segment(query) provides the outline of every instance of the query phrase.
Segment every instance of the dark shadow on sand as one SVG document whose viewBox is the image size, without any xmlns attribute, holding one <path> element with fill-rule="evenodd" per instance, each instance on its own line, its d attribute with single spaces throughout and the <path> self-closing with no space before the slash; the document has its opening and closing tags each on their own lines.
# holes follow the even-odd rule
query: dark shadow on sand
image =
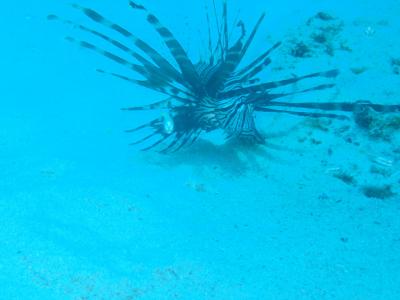
<svg viewBox="0 0 400 300">
<path fill-rule="evenodd" d="M 195 144 L 188 148 L 175 153 L 167 154 L 162 154 L 150 152 L 144 154 L 143 159 L 152 164 L 158 165 L 165 168 L 175 168 L 179 166 L 186 165 L 192 166 L 201 171 L 207 171 L 215 173 L 217 175 L 239 177 L 250 173 L 261 172 L 265 169 L 267 163 L 271 161 L 287 164 L 288 162 L 279 157 L 279 152 L 286 151 L 294 151 L 286 147 L 275 144 L 267 143 L 263 145 L 248 145 L 236 140 L 232 140 L 220 145 L 215 144 L 208 140 L 200 139 Z"/>
</svg>

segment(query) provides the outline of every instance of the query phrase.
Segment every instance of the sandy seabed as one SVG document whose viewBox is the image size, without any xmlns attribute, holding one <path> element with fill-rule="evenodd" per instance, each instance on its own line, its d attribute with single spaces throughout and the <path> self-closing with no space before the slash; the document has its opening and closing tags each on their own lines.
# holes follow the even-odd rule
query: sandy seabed
<svg viewBox="0 0 400 300">
<path fill-rule="evenodd" d="M 2 48 L 2 106 L 0 115 L 0 299 L 192 299 L 244 300 L 275 299 L 400 299 L 400 137 L 398 127 L 388 125 L 396 116 L 378 116 L 369 129 L 354 122 L 304 119 L 279 115 L 257 115 L 258 126 L 269 139 L 266 147 L 245 147 L 232 143 L 222 144 L 207 135 L 191 148 L 169 156 L 152 153 L 141 153 L 127 146 L 129 139 L 123 132 L 138 115 L 120 113 L 119 108 L 132 102 L 132 98 L 146 99 L 153 94 L 98 75 L 93 70 L 105 61 L 63 41 L 66 29 L 46 22 L 45 16 L 54 10 L 67 11 L 66 4 L 45 2 L 41 5 L 28 2 L 23 5 L 5 4 L 8 15 L 0 21 L 0 32 L 7 46 Z M 267 23 L 256 47 L 249 54 L 280 39 L 285 43 L 274 55 L 272 68 L 267 75 L 277 78 L 334 68 L 342 70 L 334 90 L 304 95 L 302 99 L 337 101 L 354 101 L 362 99 L 387 104 L 399 104 L 400 62 L 400 2 L 395 0 L 382 3 L 375 0 L 330 3 L 310 0 L 301 3 L 285 1 L 267 3 L 238 1 L 235 6 L 243 5 L 244 19 L 263 9 L 268 12 Z M 167 6 L 160 1 L 151 5 L 166 21 L 175 5 L 182 5 L 178 15 L 191 15 L 191 4 L 175 0 Z M 177 19 L 167 25 L 186 36 Z M 125 13 L 123 0 L 110 14 Z M 329 14 L 328 21 L 317 17 L 319 12 Z M 126 25 L 128 14 L 121 14 Z"/>
</svg>

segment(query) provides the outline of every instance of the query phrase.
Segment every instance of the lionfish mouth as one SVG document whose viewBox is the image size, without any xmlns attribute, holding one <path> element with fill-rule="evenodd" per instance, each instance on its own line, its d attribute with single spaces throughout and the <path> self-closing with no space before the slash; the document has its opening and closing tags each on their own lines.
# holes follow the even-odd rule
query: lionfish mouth
<svg viewBox="0 0 400 300">
<path fill-rule="evenodd" d="M 162 116 L 126 132 L 136 132 L 150 130 L 149 134 L 142 136 L 131 145 L 144 144 L 143 150 L 154 149 L 162 153 L 173 152 L 193 144 L 202 133 L 222 129 L 228 138 L 237 138 L 257 143 L 264 143 L 264 138 L 257 130 L 254 117 L 256 112 L 283 113 L 305 117 L 347 119 L 347 115 L 357 109 L 372 109 L 382 112 L 400 111 L 400 105 L 380 105 L 364 101 L 351 103 L 347 102 L 286 102 L 281 99 L 292 95 L 333 88 L 334 83 L 327 83 L 294 92 L 275 92 L 278 88 L 289 86 L 301 81 L 313 78 L 323 78 L 332 79 L 339 74 L 339 70 L 329 70 L 277 81 L 263 82 L 258 76 L 271 62 L 271 53 L 280 46 L 281 42 L 275 44 L 245 66 L 242 62 L 266 14 L 261 15 L 248 36 L 243 21 L 236 22 L 233 26 L 228 26 L 228 10 L 226 0 L 222 4 L 222 16 L 217 20 L 216 37 L 212 37 L 210 22 L 207 12 L 208 34 L 208 57 L 199 59 L 197 63 L 192 62 L 185 50 L 168 28 L 162 25 L 158 18 L 142 5 L 129 1 L 130 8 L 146 15 L 147 22 L 155 29 L 172 56 L 177 67 L 150 45 L 123 27 L 113 22 L 92 9 L 73 4 L 74 8 L 81 12 L 91 20 L 116 35 L 116 37 L 50 14 L 47 19 L 61 21 L 78 29 L 109 46 L 111 50 L 107 50 L 87 41 L 68 37 L 67 40 L 77 43 L 84 48 L 91 50 L 125 67 L 129 71 L 145 79 L 137 79 L 129 75 L 99 70 L 98 71 L 137 85 L 145 87 L 165 95 L 167 99 L 147 105 L 124 108 L 129 111 L 162 109 L 167 111 Z M 232 42 L 232 33 L 234 29 L 238 30 L 238 38 Z"/>
</svg>

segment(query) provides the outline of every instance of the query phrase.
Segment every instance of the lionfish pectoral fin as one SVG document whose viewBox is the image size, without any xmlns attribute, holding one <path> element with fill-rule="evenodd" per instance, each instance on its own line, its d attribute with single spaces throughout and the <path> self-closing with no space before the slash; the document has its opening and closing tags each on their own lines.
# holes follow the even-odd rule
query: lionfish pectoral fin
<svg viewBox="0 0 400 300">
<path fill-rule="evenodd" d="M 181 45 L 176 39 L 173 35 L 170 30 L 163 26 L 155 15 L 148 13 L 147 17 L 147 21 L 151 24 L 162 38 L 181 70 L 184 79 L 188 81 L 194 88 L 201 88 L 200 84 L 201 82 L 198 74 L 193 64 L 187 55 L 184 49 Z M 129 4 L 134 9 L 138 9 L 146 11 L 148 10 L 143 6 L 130 1 Z"/>
<path fill-rule="evenodd" d="M 96 70 L 98 73 L 107 75 L 129 82 L 133 84 L 142 86 L 147 88 L 157 90 L 155 91 L 160 91 L 160 89 L 152 86 L 148 81 L 135 79 L 124 75 L 112 72 L 108 72 L 104 70 L 100 69 L 96 69 Z"/>
<path fill-rule="evenodd" d="M 395 113 L 400 112 L 400 105 L 392 104 L 393 105 L 387 104 L 375 104 L 368 101 L 363 101 L 362 100 L 355 102 L 353 105 L 353 111 L 360 108 L 365 108 L 367 107 L 372 109 L 376 111 L 376 112 L 387 113 Z"/>
<path fill-rule="evenodd" d="M 146 147 L 141 149 L 141 151 L 147 151 L 154 148 L 166 140 L 171 136 L 169 135 L 165 135 L 160 139 L 158 140 L 154 143 L 149 146 Z"/>
<path fill-rule="evenodd" d="M 242 81 L 247 82 L 250 80 L 262 71 L 272 62 L 270 58 L 266 57 L 263 62 L 252 69 L 246 74 L 241 78 Z"/>
<path fill-rule="evenodd" d="M 55 20 L 63 22 L 65 24 L 72 26 L 99 38 L 105 41 L 119 49 L 129 54 L 136 59 L 141 63 L 142 63 L 145 68 L 149 68 L 151 72 L 152 71 L 156 70 L 157 67 L 150 62 L 141 55 L 129 47 L 125 45 L 121 42 L 115 39 L 110 37 L 107 35 L 96 30 L 90 28 L 86 26 L 79 24 L 67 19 L 63 19 L 55 15 L 49 15 L 47 20 Z M 161 69 L 157 69 L 157 71 L 162 71 Z"/>
<path fill-rule="evenodd" d="M 220 97 L 227 98 L 244 95 L 252 93 L 261 92 L 265 92 L 266 90 L 288 85 L 293 84 L 302 80 L 312 78 L 323 77 L 330 78 L 335 77 L 339 74 L 339 70 L 336 69 L 323 72 L 319 72 L 306 75 L 292 78 L 284 80 L 278 81 L 269 82 L 257 85 L 240 88 L 225 92 L 220 94 Z"/>
<path fill-rule="evenodd" d="M 190 96 L 188 93 L 178 88 L 170 83 L 170 78 L 166 78 L 156 72 L 152 69 L 147 68 L 144 66 L 132 63 L 121 57 L 103 49 L 96 46 L 88 42 L 70 37 L 65 37 L 68 41 L 77 43 L 82 47 L 98 53 L 99 54 L 117 63 L 126 67 L 135 72 L 141 76 L 147 79 L 147 81 L 130 78 L 124 75 L 108 72 L 101 70 L 97 70 L 101 73 L 108 74 L 119 78 L 163 93 L 169 95 L 174 94 L 175 91 L 184 93 Z"/>
<path fill-rule="evenodd" d="M 186 146 L 190 146 L 196 141 L 199 136 L 201 132 L 201 129 L 193 129 L 184 133 L 176 134 L 175 139 L 165 148 L 157 152 L 159 152 L 165 154 L 169 153 L 173 153 L 178 151 L 184 147 Z"/>
<path fill-rule="evenodd" d="M 128 145 L 130 146 L 133 146 L 141 143 L 145 141 L 158 134 L 158 132 L 154 132 L 134 142 L 132 142 Z"/>
<path fill-rule="evenodd" d="M 93 44 L 83 40 L 79 40 L 69 36 L 68 35 L 65 39 L 71 42 L 76 43 L 80 46 L 95 52 L 123 66 L 124 66 L 140 75 L 147 79 L 151 78 L 152 74 L 147 71 L 143 66 L 133 63 L 121 57 L 101 48 Z"/>
<path fill-rule="evenodd" d="M 159 118 L 158 118 L 139 126 L 132 129 L 125 130 L 126 133 L 130 133 L 135 132 L 139 130 L 143 129 L 147 127 L 153 127 L 158 125 L 156 124 L 161 124 L 162 120 Z"/>
<path fill-rule="evenodd" d="M 180 134 L 175 134 L 175 136 L 172 142 L 164 148 L 158 151 L 160 153 L 166 154 L 167 153 L 175 152 L 173 148 L 174 148 L 177 144 L 179 148 L 179 142 L 183 143 L 182 142 L 182 138 L 186 136 L 188 134 L 186 133 L 178 133 Z"/>
<path fill-rule="evenodd" d="M 274 94 L 270 93 L 262 94 L 259 96 L 255 96 L 254 98 L 250 98 L 249 102 L 253 102 L 258 106 L 264 107 L 262 106 L 276 106 L 275 102 L 276 103 L 280 103 L 273 100 L 275 100 L 281 98 L 310 92 L 323 90 L 328 89 L 330 89 L 336 86 L 335 84 L 322 84 L 317 86 L 310 88 L 305 89 L 289 93 L 282 93 Z M 315 103 L 315 107 L 311 107 L 314 108 L 319 108 L 317 107 L 319 103 Z M 288 106 L 290 106 L 290 103 L 288 102 Z"/>
<path fill-rule="evenodd" d="M 132 41 L 136 47 L 145 53 L 162 71 L 167 76 L 182 84 L 184 84 L 180 73 L 161 55 L 153 48 L 148 44 L 141 39 L 138 38 L 126 29 L 115 23 L 107 19 L 94 10 L 87 8 L 81 6 L 76 4 L 72 4 L 72 7 L 81 11 L 85 15 L 93 21 L 111 30 L 116 32 L 126 38 Z"/>
<path fill-rule="evenodd" d="M 168 97 L 168 98 L 157 102 L 146 105 L 131 107 L 121 108 L 121 110 L 128 111 L 148 110 L 150 110 L 164 108 L 168 107 L 172 98 L 173 97 Z"/>
<path fill-rule="evenodd" d="M 146 80 L 139 80 L 120 74 L 112 72 L 108 72 L 101 69 L 97 69 L 96 71 L 102 74 L 104 74 L 109 75 L 136 85 L 139 85 L 144 87 L 161 93 L 174 98 L 176 100 L 181 102 L 185 104 L 191 103 L 193 101 L 192 100 L 186 97 L 182 97 L 175 93 L 176 91 L 180 91 L 175 87 L 171 86 L 163 87 L 158 84 L 156 84 L 152 81 Z"/>
<path fill-rule="evenodd" d="M 240 63 L 240 62 L 245 55 L 253 40 L 261 24 L 264 19 L 266 14 L 264 12 L 259 18 L 249 37 L 244 45 L 240 55 L 240 58 L 238 63 Z"/>
<path fill-rule="evenodd" d="M 299 76 L 292 78 L 284 80 L 278 81 L 262 84 L 260 86 L 265 89 L 275 88 L 279 87 L 296 83 L 305 79 L 315 78 L 319 77 L 332 78 L 336 77 L 340 74 L 338 69 L 334 69 L 328 71 L 313 73 L 307 75 Z"/>
<path fill-rule="evenodd" d="M 387 113 L 391 113 L 400 112 L 400 105 L 393 105 L 375 104 L 368 101 L 346 102 L 320 102 L 322 103 L 314 102 L 302 102 L 298 103 L 284 102 L 272 101 L 265 106 L 277 106 L 297 108 L 317 109 L 324 110 L 336 111 L 349 112 L 353 112 L 365 108 L 370 108 L 378 112 Z"/>
<path fill-rule="evenodd" d="M 93 35 L 105 41 L 133 57 L 142 64 L 142 66 L 131 63 L 112 53 L 99 48 L 85 41 L 79 41 L 67 36 L 67 40 L 81 44 L 81 46 L 91 49 L 106 57 L 131 68 L 149 81 L 156 82 L 160 85 L 165 86 L 169 86 L 176 90 L 183 91 L 172 84 L 176 82 L 176 83 L 180 84 L 180 80 L 163 69 L 155 65 L 138 53 L 129 47 L 119 41 L 108 36 L 100 32 L 66 19 L 63 19 L 55 15 L 49 15 L 48 20 L 57 20 Z"/>
<path fill-rule="evenodd" d="M 277 42 L 270 48 L 256 59 L 247 66 L 238 72 L 238 75 L 243 75 L 248 72 L 252 70 L 253 68 L 257 67 L 257 65 L 270 55 L 270 53 L 279 47 L 282 43 L 283 42 Z"/>
<path fill-rule="evenodd" d="M 335 114 L 329 113 L 323 113 L 303 112 L 293 111 L 273 109 L 264 107 L 258 107 L 257 106 L 256 111 L 268 112 L 277 113 L 285 113 L 299 116 L 317 118 L 321 118 L 323 117 L 327 118 L 331 118 L 343 120 L 349 120 L 349 117 L 342 115 Z"/>
<path fill-rule="evenodd" d="M 192 136 L 192 139 L 188 141 L 187 146 L 190 147 L 199 137 L 202 131 L 203 130 L 200 129 L 196 130 Z"/>
<path fill-rule="evenodd" d="M 196 140 L 200 133 L 201 132 L 197 130 L 193 130 L 189 132 L 188 132 L 180 144 L 174 151 L 175 152 L 179 151 L 181 149 L 186 146 L 189 146 Z"/>
</svg>

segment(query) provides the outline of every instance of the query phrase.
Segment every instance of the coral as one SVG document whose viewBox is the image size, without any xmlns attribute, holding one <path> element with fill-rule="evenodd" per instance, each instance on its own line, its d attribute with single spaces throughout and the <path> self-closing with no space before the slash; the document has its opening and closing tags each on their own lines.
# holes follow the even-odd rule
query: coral
<svg viewBox="0 0 400 300">
<path fill-rule="evenodd" d="M 308 20 L 305 27 L 301 31 L 305 33 L 296 36 L 296 38 L 292 40 L 292 46 L 289 52 L 292 56 L 302 58 L 317 55 L 324 53 L 330 56 L 334 56 L 336 51 L 340 50 L 343 51 L 351 51 L 351 48 L 347 44 L 340 36 L 344 25 L 342 21 L 325 12 L 319 12 Z"/>
<path fill-rule="evenodd" d="M 303 58 L 306 57 L 310 57 L 311 55 L 311 51 L 310 49 L 304 42 L 300 41 L 298 42 L 294 42 L 294 45 L 290 52 L 292 56 L 297 57 Z"/>
<path fill-rule="evenodd" d="M 363 109 L 358 109 L 353 112 L 354 118 L 357 125 L 361 128 L 366 131 L 369 137 L 376 139 L 380 139 L 390 141 L 393 134 L 400 129 L 400 116 L 393 114 L 381 114 L 376 112 L 370 108 L 361 108 Z"/>
<path fill-rule="evenodd" d="M 358 126 L 364 129 L 369 130 L 372 128 L 374 123 L 376 119 L 376 114 L 375 116 L 374 111 L 368 108 L 361 108 L 354 111 L 353 114 L 355 122 Z"/>
</svg>

